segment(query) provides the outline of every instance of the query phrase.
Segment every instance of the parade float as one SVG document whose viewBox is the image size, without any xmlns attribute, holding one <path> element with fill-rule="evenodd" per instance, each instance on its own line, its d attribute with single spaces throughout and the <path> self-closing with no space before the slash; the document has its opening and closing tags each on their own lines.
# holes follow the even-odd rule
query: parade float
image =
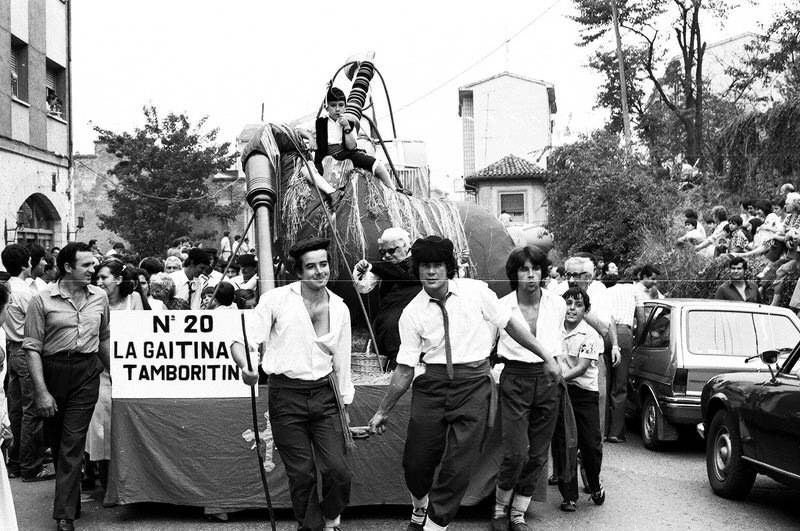
<svg viewBox="0 0 800 531">
<path fill-rule="evenodd" d="M 331 279 L 328 287 L 346 300 L 355 322 L 369 330 L 371 305 L 354 291 L 351 270 L 358 260 L 378 261 L 377 238 L 388 227 L 403 227 L 413 239 L 436 234 L 452 240 L 461 264 L 461 274 L 486 281 L 499 296 L 509 292 L 504 263 L 513 246 L 536 242 L 549 249 L 549 234 L 518 229 L 512 235 L 496 217 L 473 202 L 459 202 L 430 198 L 427 174 L 402 169 L 403 152 L 392 121 L 392 139 L 384 141 L 376 123 L 370 83 L 378 71 L 370 59 L 346 62 L 332 77 L 329 84 L 351 83 L 345 116 L 354 123 L 366 123 L 365 149 L 373 149 L 387 164 L 400 187 L 411 192 L 411 196 L 385 187 L 363 170 L 353 168 L 351 161 L 325 161 L 321 175 L 339 193 L 334 202 L 327 201 L 310 175 L 315 171 L 310 151 L 315 145 L 307 131 L 285 124 L 265 123 L 258 129 L 242 151 L 242 164 L 246 175 L 248 204 L 252 208 L 258 258 L 258 289 L 261 295 L 278 284 L 296 280 L 286 262 L 289 248 L 300 239 L 319 235 L 330 239 Z M 266 387 L 253 394 L 248 404 L 245 386 L 212 396 L 208 390 L 225 388 L 208 381 L 200 392 L 145 393 L 141 381 L 131 381 L 128 395 L 114 395 L 111 468 L 106 502 L 119 504 L 155 502 L 229 510 L 265 506 L 264 492 L 275 507 L 290 507 L 289 490 L 282 464 L 272 450 L 268 425 L 262 413 L 268 410 Z M 408 503 L 401 461 L 410 406 L 410 392 L 396 406 L 391 424 L 384 436 L 358 442 L 352 454 L 353 477 L 352 506 Z M 357 391 L 349 411 L 351 426 L 366 425 L 383 395 L 388 378 L 376 362 L 361 381 L 354 375 Z M 499 423 L 489 440 L 481 463 L 477 463 L 463 505 L 474 505 L 492 493 L 501 456 Z M 170 342 L 182 338 L 166 330 L 167 320 L 152 323 L 152 334 Z M 206 329 L 207 341 L 242 340 L 235 332 Z M 354 360 L 359 356 L 378 359 L 376 350 L 354 345 Z M 130 374 L 121 363 L 117 379 L 125 379 Z M 192 315 L 169 315 L 170 320 L 192 319 Z M 253 452 L 260 449 L 258 467 Z M 124 328 L 134 330 L 142 328 L 132 324 Z"/>
</svg>

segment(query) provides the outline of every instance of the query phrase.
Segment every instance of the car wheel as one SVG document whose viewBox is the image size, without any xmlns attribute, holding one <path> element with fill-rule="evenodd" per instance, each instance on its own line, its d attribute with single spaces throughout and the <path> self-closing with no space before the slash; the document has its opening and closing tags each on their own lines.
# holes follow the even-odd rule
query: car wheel
<svg viewBox="0 0 800 531">
<path fill-rule="evenodd" d="M 742 449 L 738 426 L 734 415 L 726 411 L 722 410 L 716 413 L 711 422 L 707 436 L 706 453 L 707 474 L 713 491 L 721 497 L 732 499 L 744 499 L 750 491 L 754 482 L 756 474 L 742 459 Z"/>
<path fill-rule="evenodd" d="M 642 406 L 640 423 L 641 427 L 641 438 L 646 449 L 657 451 L 661 446 L 661 442 L 658 438 L 658 425 L 660 421 L 660 412 L 654 398 L 648 392 Z"/>
</svg>

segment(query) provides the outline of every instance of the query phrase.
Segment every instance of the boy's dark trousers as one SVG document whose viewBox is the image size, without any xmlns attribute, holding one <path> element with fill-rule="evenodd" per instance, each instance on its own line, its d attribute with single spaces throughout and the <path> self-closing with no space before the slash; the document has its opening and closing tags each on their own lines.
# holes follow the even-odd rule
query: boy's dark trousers
<svg viewBox="0 0 800 531">
<path fill-rule="evenodd" d="M 427 365 L 426 373 L 416 378 L 413 384 L 411 410 L 403 459 L 406 483 L 412 495 L 419 499 L 429 495 L 428 518 L 438 525 L 447 526 L 455 517 L 470 480 L 473 466 L 479 459 L 485 435 L 493 383 L 489 376 L 487 359 L 484 368 L 475 368 L 454 364 L 455 374 L 452 380 L 448 379 L 444 365 Z M 434 484 L 434 475 L 438 466 L 439 471 Z"/>
<path fill-rule="evenodd" d="M 279 375 L 271 375 L 269 381 L 268 407 L 274 441 L 288 477 L 293 510 L 301 529 L 318 530 L 324 527 L 323 518 L 333 519 L 340 515 L 350 501 L 351 475 L 346 462 L 344 439 L 336 399 L 327 377 L 314 381 L 298 380 Z M 317 497 L 317 470 L 322 479 L 322 500 Z"/>
<path fill-rule="evenodd" d="M 600 473 L 602 461 L 602 441 L 599 418 L 599 393 L 581 388 L 570 383 L 567 387 L 574 414 L 577 431 L 578 447 L 581 454 L 581 465 L 586 474 L 589 488 L 592 492 L 600 491 Z M 578 474 L 572 474 L 573 480 L 568 483 L 559 481 L 559 490 L 564 500 L 578 501 Z M 555 454 L 558 454 L 565 446 L 562 415 L 559 415 L 558 423 L 553 440 Z M 560 459 L 554 460 L 557 464 Z"/>
<path fill-rule="evenodd" d="M 56 403 L 57 411 L 55 415 L 44 419 L 44 433 L 52 448 L 56 473 L 53 519 L 77 519 L 80 515 L 80 488 L 82 463 L 87 433 L 99 392 L 100 376 L 103 370 L 103 365 L 96 353 L 57 353 L 52 355 L 42 357 L 43 373 L 46 386 Z"/>
<path fill-rule="evenodd" d="M 500 378 L 500 409 L 503 445 L 503 457 L 498 476 L 498 488 L 505 490 L 513 490 L 516 494 L 528 497 L 532 496 L 540 474 L 546 473 L 548 449 L 554 432 L 558 415 L 560 398 L 560 387 L 548 376 L 544 374 L 544 363 L 529 363 L 510 361 L 505 361 L 505 367 Z"/>
<path fill-rule="evenodd" d="M 6 344 L 7 348 L 8 383 L 7 394 L 9 418 L 14 439 L 9 450 L 9 469 L 19 469 L 20 475 L 24 478 L 31 478 L 41 471 L 44 461 L 44 450 L 42 436 L 42 419 L 35 414 L 34 393 L 33 383 L 28 368 L 27 354 L 22 348 L 22 343 L 8 340 Z"/>
</svg>

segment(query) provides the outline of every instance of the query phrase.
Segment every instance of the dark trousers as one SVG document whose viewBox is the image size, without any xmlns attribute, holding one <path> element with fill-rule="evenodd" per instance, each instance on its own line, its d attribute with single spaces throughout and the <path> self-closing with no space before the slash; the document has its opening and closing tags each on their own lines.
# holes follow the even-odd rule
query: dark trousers
<svg viewBox="0 0 800 531">
<path fill-rule="evenodd" d="M 28 368 L 27 356 L 20 342 L 7 341 L 8 377 L 7 400 L 12 433 L 14 438 L 9 450 L 8 463 L 10 469 L 18 469 L 23 478 L 31 478 L 39 472 L 43 464 L 44 458 L 44 450 L 42 428 L 42 419 L 35 415 L 34 392 L 33 384 Z"/>
<path fill-rule="evenodd" d="M 429 495 L 428 518 L 440 526 L 446 526 L 454 519 L 469 483 L 473 466 L 479 458 L 486 431 L 488 412 L 493 382 L 486 376 L 467 379 L 456 378 L 451 380 L 424 374 L 416 378 L 413 384 L 411 411 L 403 459 L 406 483 L 412 495 L 418 499 Z M 433 477 L 439 467 L 435 483 Z"/>
<path fill-rule="evenodd" d="M 351 475 L 346 462 L 344 439 L 335 396 L 327 380 L 310 387 L 296 380 L 298 387 L 279 387 L 273 384 L 274 379 L 270 378 L 268 407 L 275 445 L 288 475 L 293 511 L 301 529 L 322 529 L 324 522 L 321 518 L 335 519 L 349 503 L 351 481 Z M 317 472 L 321 475 L 322 495 L 321 501 L 317 494 Z"/>
<path fill-rule="evenodd" d="M 103 370 L 102 363 L 96 354 L 82 354 L 78 355 L 57 354 L 42 357 L 44 378 L 47 389 L 56 402 L 57 412 L 53 417 L 44 419 L 44 435 L 53 450 L 56 470 L 53 519 L 74 519 L 80 517 L 80 491 L 81 469 L 87 432 L 98 397 L 99 387 L 99 377 Z"/>
<path fill-rule="evenodd" d="M 632 346 L 633 340 L 631 327 L 623 325 L 617 325 L 617 335 L 621 358 L 620 363 L 615 367 L 609 368 L 609 382 L 607 428 L 608 436 L 623 438 L 625 434 L 625 411 L 627 396 L 627 377 L 632 355 Z"/>
<path fill-rule="evenodd" d="M 512 362 L 506 362 L 506 366 L 500 377 L 500 407 L 503 447 L 503 460 L 499 470 L 498 485 L 501 490 L 513 490 L 521 496 L 532 496 L 540 474 L 546 473 L 548 449 L 555 429 L 559 404 L 559 386 L 543 373 L 543 364 L 519 364 L 530 366 L 526 372 L 513 369 Z"/>
<path fill-rule="evenodd" d="M 569 397 L 572 405 L 577 431 L 578 446 L 581 456 L 581 465 L 586 474 L 589 488 L 593 492 L 600 490 L 600 473 L 602 461 L 602 440 L 599 421 L 598 392 L 583 389 L 575 385 L 567 385 Z M 573 480 L 567 483 L 559 480 L 559 490 L 564 500 L 578 501 L 578 478 L 577 473 L 570 474 Z M 559 415 L 558 423 L 553 440 L 554 450 L 556 454 L 565 448 L 563 421 L 561 415 Z M 555 459 L 557 464 L 561 459 Z M 559 477 L 564 475 L 559 473 Z"/>
</svg>

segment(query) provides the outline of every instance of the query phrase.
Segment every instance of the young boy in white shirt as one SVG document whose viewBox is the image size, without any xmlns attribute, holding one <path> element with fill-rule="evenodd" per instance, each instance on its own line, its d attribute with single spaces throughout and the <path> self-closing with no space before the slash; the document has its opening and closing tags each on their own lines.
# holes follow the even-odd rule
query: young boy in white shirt
<svg viewBox="0 0 800 531">
<path fill-rule="evenodd" d="M 563 377 L 566 382 L 577 430 L 578 448 L 581 453 L 582 466 L 586 474 L 592 501 L 597 505 L 602 505 L 605 500 L 605 492 L 600 481 L 600 474 L 602 459 L 602 435 L 600 427 L 599 405 L 598 368 L 599 359 L 604 350 L 603 340 L 595 330 L 584 320 L 584 316 L 591 308 L 589 297 L 583 289 L 576 286 L 568 289 L 563 295 L 567 308 L 564 324 L 565 330 L 562 343 L 562 354 L 557 358 L 562 365 Z M 561 511 L 575 512 L 578 498 L 578 488 L 577 469 L 567 476 L 573 479 L 569 482 L 559 481 L 559 490 L 562 495 Z M 553 444 L 561 448 L 565 446 L 562 416 L 560 418 Z"/>
</svg>

